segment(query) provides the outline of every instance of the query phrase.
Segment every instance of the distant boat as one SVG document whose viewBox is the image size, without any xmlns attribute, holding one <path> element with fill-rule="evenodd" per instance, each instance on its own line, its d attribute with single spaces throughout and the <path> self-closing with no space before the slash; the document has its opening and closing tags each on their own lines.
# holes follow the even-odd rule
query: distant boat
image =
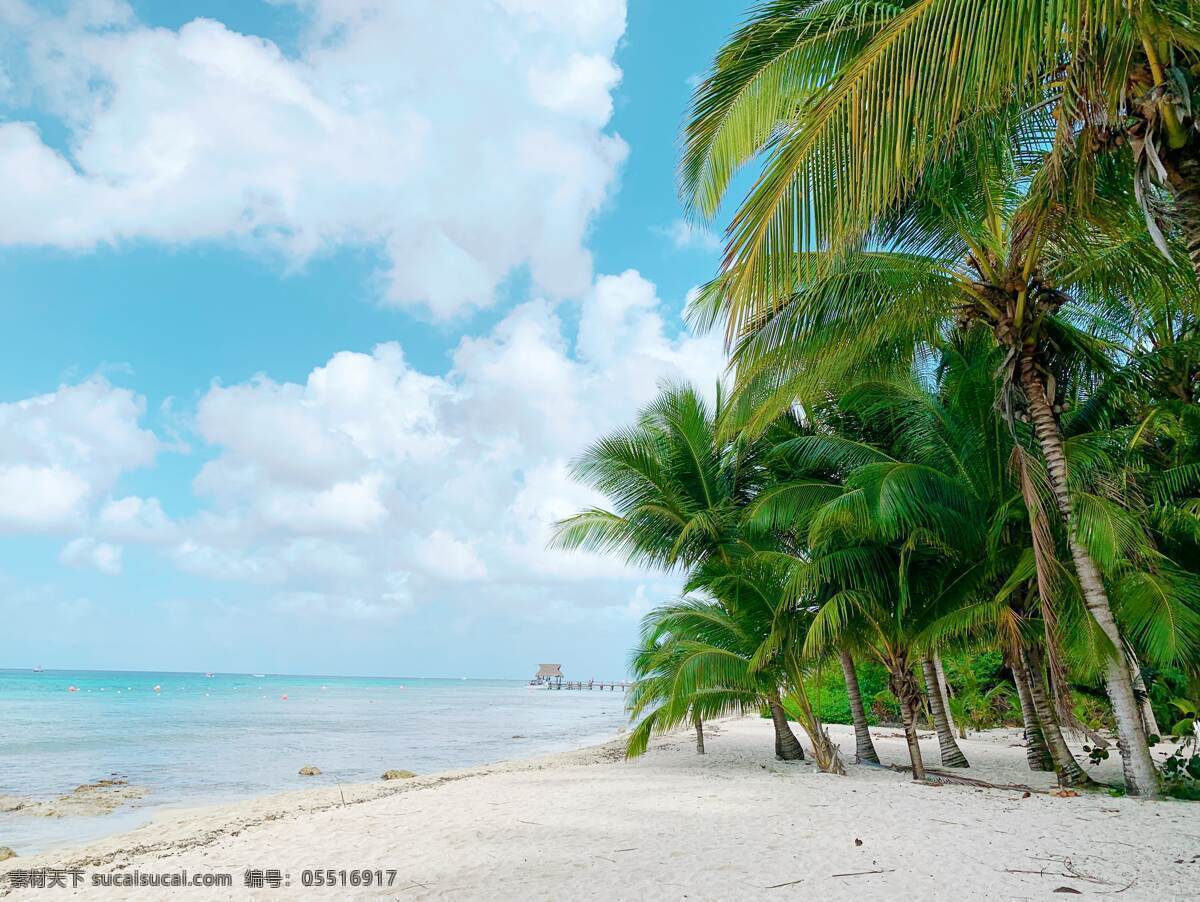
<svg viewBox="0 0 1200 902">
<path fill-rule="evenodd" d="M 44 668 L 40 665 L 38 665 L 31 669 L 35 672 L 39 673 L 44 671 Z"/>
<path fill-rule="evenodd" d="M 213 678 L 214 674 L 210 672 L 206 672 L 205 674 L 206 678 Z"/>
</svg>

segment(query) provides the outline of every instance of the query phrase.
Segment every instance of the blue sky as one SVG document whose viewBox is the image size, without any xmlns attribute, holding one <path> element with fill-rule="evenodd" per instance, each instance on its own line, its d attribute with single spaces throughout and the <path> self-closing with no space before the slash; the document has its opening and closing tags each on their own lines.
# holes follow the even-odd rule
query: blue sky
<svg viewBox="0 0 1200 902">
<path fill-rule="evenodd" d="M 679 125 L 694 78 L 743 11 L 738 3 L 519 0 L 377 3 L 365 0 L 157 3 L 90 0 L 0 7 L 0 158 L 18 188 L 0 201 L 0 277 L 7 296 L 0 392 L 0 608 L 13 641 L 0 665 L 522 677 L 539 660 L 560 660 L 577 677 L 620 675 L 641 613 L 675 591 L 673 578 L 628 570 L 613 561 L 545 550 L 549 522 L 595 499 L 566 479 L 566 461 L 599 433 L 628 420 L 661 378 L 713 382 L 722 367 L 718 338 L 687 335 L 679 316 L 688 291 L 715 271 L 716 239 L 682 224 L 673 178 Z"/>
</svg>

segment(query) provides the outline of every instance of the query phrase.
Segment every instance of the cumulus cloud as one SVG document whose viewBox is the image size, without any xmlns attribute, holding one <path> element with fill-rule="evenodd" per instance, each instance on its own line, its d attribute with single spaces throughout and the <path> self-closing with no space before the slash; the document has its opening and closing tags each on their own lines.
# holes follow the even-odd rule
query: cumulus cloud
<svg viewBox="0 0 1200 902">
<path fill-rule="evenodd" d="M 553 600 L 560 605 L 631 607 L 626 604 L 644 577 L 610 558 L 547 550 L 552 522 L 600 499 L 568 478 L 568 461 L 596 436 L 628 421 L 663 380 L 689 380 L 712 390 L 724 364 L 719 338 L 690 336 L 665 316 L 653 285 L 634 271 L 598 279 L 580 301 L 573 335 L 563 309 L 539 299 L 517 306 L 486 334 L 461 339 L 447 373 L 433 377 L 412 368 L 398 343 L 379 344 L 370 353 L 340 352 L 312 371 L 303 383 L 276 382 L 265 375 L 234 385 L 214 385 L 199 402 L 195 427 L 216 455 L 200 469 L 192 488 L 207 504 L 201 513 L 171 525 L 180 535 L 168 553 L 180 568 L 204 576 L 273 587 L 277 603 L 294 612 L 328 612 L 342 605 L 349 617 L 390 616 L 426 602 L 488 603 L 532 610 Z M 123 499 L 107 505 L 100 517 L 110 526 L 156 518 L 159 509 L 139 499 Z"/>
<path fill-rule="evenodd" d="M 146 407 L 143 400 L 127 389 L 115 387 L 102 378 L 93 378 L 78 384 L 62 386 L 54 392 L 0 405 L 0 532 L 57 532 L 76 528 L 88 518 L 91 507 L 110 491 L 122 473 L 151 464 L 160 445 L 152 432 L 138 425 Z"/>
<path fill-rule="evenodd" d="M 216 21 L 198 18 L 176 30 L 146 27 L 123 2 L 74 2 L 59 16 L 13 0 L 0 6 L 0 24 L 10 32 L 1 69 L 15 76 L 0 96 L 12 109 L 37 104 L 66 130 L 65 146 L 51 146 L 31 121 L 0 123 L 0 164 L 11 177 L 0 201 L 0 243 L 84 248 L 136 239 L 176 243 L 230 239 L 278 253 L 295 265 L 328 248 L 349 244 L 377 247 L 384 255 L 383 300 L 449 317 L 492 302 L 496 286 L 516 267 L 527 266 L 539 290 L 557 298 L 580 293 L 591 281 L 591 257 L 583 243 L 590 221 L 607 196 L 627 151 L 622 139 L 605 131 L 620 73 L 612 59 L 625 22 L 624 0 L 438 0 L 295 0 L 307 20 L 295 56 L 262 37 L 239 33 Z"/>
</svg>

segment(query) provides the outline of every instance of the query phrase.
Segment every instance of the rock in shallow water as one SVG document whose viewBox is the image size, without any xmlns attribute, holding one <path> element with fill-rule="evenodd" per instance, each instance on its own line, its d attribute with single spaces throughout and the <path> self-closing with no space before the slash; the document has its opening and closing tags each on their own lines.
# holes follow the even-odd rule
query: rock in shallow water
<svg viewBox="0 0 1200 902">
<path fill-rule="evenodd" d="M 314 766 L 304 766 L 299 771 L 299 775 L 306 776 L 313 776 L 321 774 L 321 770 Z"/>
<path fill-rule="evenodd" d="M 14 850 L 6 846 L 0 846 L 0 861 L 4 861 L 13 858 L 18 857 Z"/>
<path fill-rule="evenodd" d="M 408 779 L 417 776 L 415 773 L 407 770 L 399 770 L 393 769 L 385 772 L 382 776 L 382 780 L 389 780 Z"/>
<path fill-rule="evenodd" d="M 145 788 L 129 785 L 126 780 L 118 778 L 101 780 L 77 786 L 73 791 L 52 799 L 41 800 L 9 796 L 0 797 L 0 812 L 19 812 L 24 815 L 59 818 L 78 815 L 89 816 L 106 815 L 129 803 L 142 798 L 146 793 Z"/>
</svg>

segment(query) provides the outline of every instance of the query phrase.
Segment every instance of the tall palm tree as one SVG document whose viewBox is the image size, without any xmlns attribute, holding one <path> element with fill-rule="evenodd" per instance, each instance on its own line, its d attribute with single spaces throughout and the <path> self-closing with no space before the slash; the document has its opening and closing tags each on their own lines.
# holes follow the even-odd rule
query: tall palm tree
<svg viewBox="0 0 1200 902">
<path fill-rule="evenodd" d="M 992 373 L 1003 355 L 979 329 L 943 344 L 933 371 L 920 369 L 909 379 L 867 381 L 843 390 L 834 416 L 822 416 L 841 432 L 780 445 L 781 453 L 792 449 L 818 471 L 839 459 L 848 461 L 842 483 L 847 493 L 807 518 L 809 555 L 816 577 L 833 583 L 830 593 L 847 590 L 853 605 L 818 616 L 817 626 L 833 635 L 859 622 L 875 635 L 876 652 L 893 673 L 905 664 L 893 650 L 900 645 L 925 671 L 927 691 L 938 684 L 932 652 L 940 643 L 968 638 L 1001 648 L 1018 678 L 1028 730 L 1035 746 L 1044 735 L 1053 737 L 1056 768 L 1065 784 L 1087 780 L 1071 756 L 1050 708 L 1034 709 L 1021 651 L 1035 641 L 1012 587 L 1027 585 L 1037 569 L 1032 529 L 1025 507 L 1025 467 L 1013 466 L 1026 426 L 1007 423 L 994 406 Z M 965 764 L 943 709 L 941 695 L 929 695 L 944 764 Z M 854 417 L 872 440 L 869 446 L 847 440 L 854 432 L 846 417 Z M 1039 568 L 1061 568 L 1052 545 Z M 1041 628 L 1052 648 L 1061 644 L 1053 626 Z M 1057 609 L 1057 599 L 1040 600 L 1049 612 Z"/>
<path fill-rule="evenodd" d="M 1056 408 L 1056 389 L 1081 375 L 1083 363 L 1104 364 L 1104 349 L 1076 326 L 1109 304 L 1112 295 L 1131 295 L 1151 284 L 1179 283 L 1177 270 L 1160 256 L 1144 230 L 1130 234 L 1130 199 L 1116 192 L 1100 215 L 1084 221 L 1029 187 L 1027 137 L 1022 122 L 1000 120 L 978 130 L 970 152 L 927 172 L 921 186 L 874 227 L 866 242 L 843 252 L 792 252 L 787 255 L 792 282 L 787 293 L 741 291 L 745 270 L 740 262 L 713 282 L 692 308 L 701 325 L 723 318 L 737 341 L 735 359 L 741 384 L 771 383 L 776 408 L 839 383 L 860 367 L 902 366 L 957 325 L 986 324 L 1006 353 L 999 389 L 1005 409 L 1030 421 L 1046 468 L 1053 501 L 1067 530 L 1067 543 L 1089 610 L 1115 649 L 1122 645 L 1100 570 L 1074 532 L 1075 513 L 1068 483 L 1065 451 Z M 1127 786 L 1132 794 L 1156 794 L 1157 782 L 1127 667 L 1116 657 L 1106 667 L 1106 684 L 1116 717 Z M 776 411 L 767 403 L 758 417 L 769 419 Z"/>
</svg>

